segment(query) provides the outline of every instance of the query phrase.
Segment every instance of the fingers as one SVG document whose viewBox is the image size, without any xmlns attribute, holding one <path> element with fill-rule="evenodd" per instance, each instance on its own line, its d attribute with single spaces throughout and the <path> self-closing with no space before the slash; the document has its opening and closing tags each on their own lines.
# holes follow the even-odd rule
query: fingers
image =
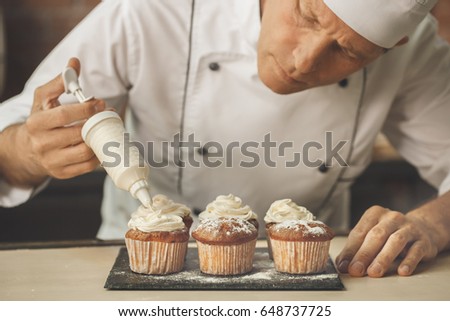
<svg viewBox="0 0 450 321">
<path fill-rule="evenodd" d="M 77 145 L 58 150 L 51 150 L 45 157 L 43 163 L 44 168 L 46 169 L 50 176 L 60 179 L 65 179 L 84 174 L 93 170 L 99 165 L 99 162 L 92 150 L 84 143 L 81 143 Z"/>
<path fill-rule="evenodd" d="M 370 230 L 378 223 L 382 214 L 389 210 L 379 206 L 373 206 L 367 210 L 364 214 L 361 219 L 355 227 L 350 233 L 346 244 L 344 248 L 341 252 L 336 259 L 336 263 L 338 270 L 342 273 L 347 273 L 350 263 L 353 259 L 356 254 L 363 244 L 366 237 Z M 354 268 L 355 272 L 361 268 L 357 264 Z"/>
<path fill-rule="evenodd" d="M 80 124 L 98 112 L 105 110 L 105 101 L 93 99 L 87 102 L 68 105 L 61 105 L 58 98 L 65 90 L 61 73 L 53 79 L 44 85 L 36 89 L 33 104 L 32 111 L 25 124 L 24 129 L 26 140 L 29 147 L 27 151 L 29 157 L 44 175 L 59 178 L 69 178 L 94 170 L 98 165 L 98 161 L 93 152 L 82 140 Z M 78 59 L 72 57 L 68 62 L 68 66 L 74 69 L 79 76 L 80 70 L 80 63 Z"/>
<path fill-rule="evenodd" d="M 426 251 L 426 247 L 424 243 L 425 242 L 417 241 L 410 248 L 407 253 L 405 257 L 400 264 L 397 271 L 399 275 L 404 276 L 409 276 L 413 273 L 420 261 L 424 258 Z"/>
<path fill-rule="evenodd" d="M 65 157 L 71 161 L 71 162 L 67 164 L 70 165 L 81 163 L 88 161 L 92 160 L 91 159 L 96 157 L 94 153 L 91 148 L 90 148 L 84 143 L 80 143 L 80 144 L 73 146 L 68 147 L 64 149 L 65 155 Z"/>
<path fill-rule="evenodd" d="M 41 128 L 50 129 L 65 126 L 77 121 L 84 120 L 90 117 L 94 114 L 105 109 L 105 102 L 98 100 L 94 100 L 81 104 L 77 104 L 62 106 L 60 108 L 59 96 L 65 91 L 64 84 L 61 74 L 58 74 L 56 77 L 44 85 L 36 89 L 35 92 L 32 110 L 30 117 L 36 115 L 35 119 L 36 127 Z M 80 61 L 76 58 L 71 58 L 68 62 L 67 66 L 73 68 L 79 75 L 80 71 Z M 33 118 L 30 124 L 33 129 Z"/>
<path fill-rule="evenodd" d="M 63 127 L 75 122 L 85 120 L 97 113 L 105 109 L 105 105 L 104 101 L 94 99 L 81 104 L 65 105 L 39 113 L 35 113 L 28 123 L 32 130 L 36 127 L 42 129 L 51 129 Z"/>
<path fill-rule="evenodd" d="M 59 105 L 58 99 L 60 95 L 64 93 L 65 89 L 63 80 L 60 74 L 54 78 L 50 81 L 43 85 L 37 88 L 34 93 L 34 97 L 33 112 L 40 110 L 46 110 L 50 109 Z"/>
<path fill-rule="evenodd" d="M 80 76 L 81 66 L 79 59 L 75 57 L 71 57 L 68 62 L 67 67 L 69 67 L 73 68 L 76 72 L 78 76 Z"/>
<path fill-rule="evenodd" d="M 402 213 L 390 211 L 386 209 L 384 213 L 383 213 L 379 223 L 368 232 L 363 243 L 355 255 L 348 268 L 348 273 L 353 276 L 364 276 L 368 268 L 382 249 L 386 250 L 385 246 L 388 239 L 391 239 L 390 244 L 394 243 L 398 246 L 404 247 L 409 240 L 409 237 L 406 230 L 398 231 L 403 225 L 405 221 L 405 217 Z M 401 250 L 400 248 L 390 262 L 374 262 L 369 276 L 381 276 L 387 269 Z M 395 242 L 400 241 L 400 243 Z"/>
<path fill-rule="evenodd" d="M 105 109 L 105 105 L 103 101 L 97 100 L 94 99 L 82 104 L 67 105 L 61 106 L 52 110 L 48 114 L 48 123 L 54 128 L 66 126 L 72 123 L 85 120 L 89 118 L 95 114 Z"/>
<path fill-rule="evenodd" d="M 44 85 L 39 87 L 35 90 L 34 97 L 32 112 L 40 110 L 47 110 L 59 106 L 58 97 L 65 92 L 64 82 L 60 73 L 57 76 Z M 80 61 L 76 58 L 71 58 L 68 62 L 67 66 L 75 69 L 79 76 L 80 70 Z"/>
<path fill-rule="evenodd" d="M 55 168 L 59 168 L 76 164 L 85 162 L 91 160 L 95 155 L 93 151 L 85 143 L 81 143 L 75 146 L 71 146 L 58 150 L 52 150 L 47 156 L 48 161 L 46 162 L 46 166 L 51 170 Z"/>
<path fill-rule="evenodd" d="M 348 241 L 344 248 L 335 261 L 340 272 L 344 273 L 348 272 L 352 276 L 362 277 L 367 273 L 371 277 L 383 277 L 395 260 L 405 254 L 404 258 L 398 268 L 397 271 L 399 275 L 410 275 L 413 273 L 420 261 L 427 260 L 435 257 L 438 252 L 438 247 L 433 240 L 432 232 L 418 220 L 411 216 L 380 207 L 371 207 L 363 216 L 353 231 L 350 233 Z"/>
<path fill-rule="evenodd" d="M 386 272 L 394 261 L 401 253 L 412 239 L 413 235 L 409 234 L 404 230 L 399 230 L 391 235 L 382 249 L 370 265 L 367 270 L 368 275 L 371 277 L 382 277 Z"/>
<path fill-rule="evenodd" d="M 65 92 L 64 82 L 61 73 L 41 88 L 40 95 L 44 95 L 45 97 L 43 101 L 44 110 L 52 107 L 50 106 L 55 98 L 56 100 L 61 94 Z M 76 72 L 79 77 L 80 71 L 80 61 L 76 58 L 70 58 L 68 62 L 67 67 L 73 68 Z M 48 108 L 44 108 L 48 106 Z"/>
<path fill-rule="evenodd" d="M 92 151 L 83 141 L 81 134 L 81 125 L 68 125 L 77 121 L 84 120 L 104 108 L 104 103 L 100 101 L 89 101 L 87 103 L 61 106 L 49 110 L 36 113 L 30 116 L 27 120 L 25 125 L 30 146 L 29 152 L 33 160 L 46 175 L 58 178 L 67 178 L 83 174 L 91 170 L 97 166 L 98 162 Z"/>
<path fill-rule="evenodd" d="M 436 257 L 439 251 L 438 247 L 432 242 L 430 238 L 423 237 L 423 233 L 419 239 L 413 243 L 407 252 L 404 258 L 400 264 L 397 271 L 399 275 L 404 276 L 408 276 L 412 274 L 415 270 L 418 264 L 422 261 L 427 261 L 432 259 Z"/>
<path fill-rule="evenodd" d="M 52 176 L 59 179 L 67 179 L 71 178 L 91 172 L 95 170 L 99 164 L 98 158 L 94 157 L 89 160 L 81 163 L 73 164 L 65 166 L 56 170 Z"/>
<path fill-rule="evenodd" d="M 51 132 L 46 132 L 46 134 L 41 136 L 37 139 L 33 139 L 33 149 L 36 154 L 40 155 L 44 155 L 52 150 L 59 150 L 69 146 L 77 145 L 83 142 L 81 131 L 81 126 L 74 126 L 70 127 L 64 127 L 52 130 Z"/>
<path fill-rule="evenodd" d="M 340 254 L 336 257 L 336 263 L 338 270 L 342 273 L 347 273 L 349 265 L 353 258 L 356 253 L 363 243 L 366 232 L 359 230 L 355 228 L 350 233 L 347 242 L 344 247 Z"/>
<path fill-rule="evenodd" d="M 52 132 L 55 137 L 61 138 L 55 141 L 53 146 L 50 142 L 48 146 L 52 148 L 63 148 L 71 146 L 77 145 L 84 142 L 81 133 L 82 125 L 74 125 L 76 126 L 65 127 L 54 129 Z"/>
</svg>

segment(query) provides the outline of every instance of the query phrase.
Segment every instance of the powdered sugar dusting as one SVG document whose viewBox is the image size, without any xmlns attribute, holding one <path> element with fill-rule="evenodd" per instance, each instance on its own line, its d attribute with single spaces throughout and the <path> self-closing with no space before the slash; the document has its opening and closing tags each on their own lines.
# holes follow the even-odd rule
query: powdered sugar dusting
<svg viewBox="0 0 450 321">
<path fill-rule="evenodd" d="M 287 283 L 298 282 L 302 280 L 311 282 L 335 279 L 337 274 L 331 273 L 327 273 L 304 275 L 282 273 L 275 270 L 273 261 L 269 259 L 268 254 L 265 249 L 257 249 L 254 255 L 253 264 L 253 268 L 251 272 L 247 274 L 235 276 L 218 276 L 210 275 L 200 272 L 197 266 L 193 271 L 190 266 L 178 273 L 164 276 L 164 279 L 174 282 L 184 282 L 187 280 L 201 284 L 231 284 L 235 283 L 246 284 L 244 283 L 254 284 L 253 282 L 263 281 L 278 282 L 282 281 Z M 190 263 L 198 264 L 198 259 L 196 255 L 195 257 L 189 260 Z M 155 281 L 162 278 L 162 276 L 156 276 Z M 291 287 L 296 288 L 295 283 Z M 145 276 L 150 278 L 155 276 Z"/>
<path fill-rule="evenodd" d="M 247 274 L 235 276 L 215 276 L 202 273 L 199 269 L 199 262 L 197 252 L 195 248 L 189 248 L 185 262 L 183 271 L 173 274 L 161 276 L 157 275 L 134 274 L 129 268 L 128 256 L 123 248 L 109 276 L 105 287 L 111 289 L 124 289 L 128 290 L 132 289 L 169 290 L 193 290 L 197 289 L 218 290 L 321 290 L 325 289 L 340 290 L 343 286 L 335 269 L 330 259 L 324 272 L 319 274 L 309 275 L 290 274 L 278 272 L 275 270 L 273 261 L 269 259 L 267 248 L 257 248 L 254 254 L 253 265 L 253 269 Z"/>
<path fill-rule="evenodd" d="M 252 234 L 256 232 L 256 228 L 250 223 L 244 220 L 237 218 L 222 218 L 218 219 L 204 219 L 198 227 L 197 229 L 202 229 L 209 232 L 216 232 L 221 231 L 225 226 L 227 229 L 226 235 L 231 236 L 229 235 L 244 234 Z"/>
<path fill-rule="evenodd" d="M 282 230 L 283 229 L 288 229 L 292 230 L 299 231 L 299 232 L 303 230 L 305 235 L 323 235 L 327 233 L 326 229 L 322 226 L 324 226 L 322 222 L 317 221 L 295 220 L 288 220 L 283 222 L 282 222 L 275 225 L 274 228 L 278 231 Z M 319 226 L 311 226 L 311 224 L 317 225 Z"/>
</svg>

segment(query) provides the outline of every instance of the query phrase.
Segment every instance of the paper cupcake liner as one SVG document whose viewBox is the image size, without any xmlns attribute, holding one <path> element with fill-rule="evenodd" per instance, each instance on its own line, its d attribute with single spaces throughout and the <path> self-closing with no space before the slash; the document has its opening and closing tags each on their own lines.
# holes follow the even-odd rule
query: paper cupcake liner
<svg viewBox="0 0 450 321">
<path fill-rule="evenodd" d="M 273 260 L 273 256 L 272 249 L 271 240 L 269 236 L 269 230 L 266 226 L 266 237 L 268 249 L 269 259 L 272 260 Z"/>
<path fill-rule="evenodd" d="M 310 274 L 323 272 L 325 270 L 328 258 L 330 241 L 314 242 L 296 242 L 282 241 L 271 239 L 271 243 L 275 267 L 276 271 L 294 274 Z"/>
<path fill-rule="evenodd" d="M 211 245 L 202 243 L 197 240 L 197 244 L 199 256 L 200 270 L 204 273 L 214 275 L 236 275 L 248 273 L 253 269 L 253 260 L 256 244 L 256 239 L 249 242 L 237 245 Z"/>
<path fill-rule="evenodd" d="M 169 243 L 149 241 L 142 241 L 125 238 L 131 270 L 136 273 L 161 275 L 179 272 L 183 269 L 185 257 L 187 250 L 187 246 L 188 242 L 174 243 Z"/>
</svg>

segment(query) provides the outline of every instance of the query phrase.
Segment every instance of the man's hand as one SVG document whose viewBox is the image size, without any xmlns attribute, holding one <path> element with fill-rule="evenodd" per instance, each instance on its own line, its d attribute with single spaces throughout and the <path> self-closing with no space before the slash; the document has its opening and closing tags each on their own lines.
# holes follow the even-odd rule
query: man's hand
<svg viewBox="0 0 450 321">
<path fill-rule="evenodd" d="M 49 176 L 62 179 L 74 177 L 94 170 L 99 163 L 93 152 L 83 141 L 81 135 L 82 122 L 96 113 L 105 109 L 104 101 L 94 99 L 82 104 L 60 105 L 58 98 L 64 91 L 64 84 L 60 74 L 51 81 L 35 90 L 34 99 L 30 116 L 24 124 L 12 126 L 8 128 L 0 134 L 0 175 L 12 184 L 20 186 L 36 186 Z M 76 59 L 72 58 L 67 64 L 79 73 L 81 63 Z"/>
<path fill-rule="evenodd" d="M 450 212 L 447 207 L 450 203 L 450 193 L 448 193 L 405 215 L 379 206 L 375 206 L 366 211 L 358 223 L 349 235 L 347 244 L 336 259 L 336 264 L 340 272 L 360 277 L 366 275 L 373 277 L 382 277 L 397 257 L 403 257 L 397 270 L 398 274 L 402 276 L 408 276 L 412 274 L 420 262 L 432 259 L 443 249 L 448 248 L 450 235 Z"/>
</svg>

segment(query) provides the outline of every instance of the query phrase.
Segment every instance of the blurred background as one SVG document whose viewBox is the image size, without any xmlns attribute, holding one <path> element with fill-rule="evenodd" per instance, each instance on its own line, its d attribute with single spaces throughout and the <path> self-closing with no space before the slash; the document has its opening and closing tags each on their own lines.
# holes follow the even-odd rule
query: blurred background
<svg viewBox="0 0 450 321">
<path fill-rule="evenodd" d="M 28 78 L 40 62 L 65 35 L 100 1 L 96 0 L 1 0 L 0 5 L 0 102 L 19 93 Z M 37 197 L 23 205 L 10 209 L 0 208 L 0 242 L 4 245 L 15 243 L 78 240 L 93 240 L 100 225 L 100 207 L 102 196 L 102 187 L 105 174 L 102 170 L 69 180 L 53 180 L 48 188 Z M 374 204 L 405 212 L 433 197 L 437 191 L 421 180 L 415 169 L 399 157 L 386 138 L 380 135 L 375 147 L 373 163 L 352 187 L 352 220 L 354 225 L 365 210 Z M 432 12 L 438 20 L 441 36 L 450 41 L 450 0 L 440 0 Z"/>
</svg>

